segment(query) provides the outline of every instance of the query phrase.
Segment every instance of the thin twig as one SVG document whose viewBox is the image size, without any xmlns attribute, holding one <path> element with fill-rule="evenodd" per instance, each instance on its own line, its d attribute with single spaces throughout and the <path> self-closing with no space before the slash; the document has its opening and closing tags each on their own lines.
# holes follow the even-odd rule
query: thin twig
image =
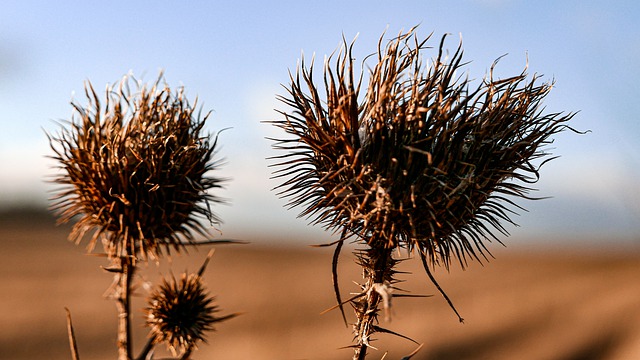
<svg viewBox="0 0 640 360">
<path fill-rule="evenodd" d="M 354 295 L 346 300 L 342 301 L 339 303 L 321 312 L 320 315 L 323 315 L 335 309 L 343 306 L 343 305 L 348 303 L 356 299 L 364 296 L 368 294 L 366 292 L 362 292 Z"/>
<path fill-rule="evenodd" d="M 185 247 L 188 246 L 213 245 L 234 244 L 249 244 L 250 242 L 242 240 L 228 239 L 205 239 L 207 240 L 195 241 L 182 241 L 177 243 L 177 245 Z M 174 245 L 169 243 L 164 243 L 159 241 L 158 243 L 162 245 Z"/>
<path fill-rule="evenodd" d="M 70 347 L 72 358 L 72 360 L 79 360 L 79 356 L 78 351 L 77 344 L 76 340 L 72 323 L 71 314 L 69 309 L 65 307 L 65 308 L 67 315 L 67 322 L 68 332 Z"/>
</svg>

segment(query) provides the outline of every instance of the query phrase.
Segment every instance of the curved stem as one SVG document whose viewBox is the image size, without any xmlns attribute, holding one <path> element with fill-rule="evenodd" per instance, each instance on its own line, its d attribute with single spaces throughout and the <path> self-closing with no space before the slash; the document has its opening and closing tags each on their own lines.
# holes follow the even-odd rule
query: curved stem
<svg viewBox="0 0 640 360">
<path fill-rule="evenodd" d="M 432 282 L 447 302 L 450 307 L 454 312 L 458 318 L 460 323 L 464 323 L 464 320 L 459 313 L 453 304 L 453 303 L 444 291 L 440 286 L 431 272 L 429 268 L 429 264 L 428 264 L 426 256 L 423 251 L 419 250 L 419 252 L 423 266 L 427 275 Z"/>
<path fill-rule="evenodd" d="M 345 229 L 341 237 L 340 241 L 337 242 L 334 252 L 332 260 L 332 280 L 337 303 L 339 307 L 345 326 L 349 327 L 342 303 L 338 281 L 338 261 L 341 249 L 343 245 L 346 229 Z"/>
<path fill-rule="evenodd" d="M 145 346 L 137 358 L 137 360 L 145 360 L 147 357 L 150 351 L 154 348 L 155 344 L 154 338 L 150 336 Z"/>
<path fill-rule="evenodd" d="M 180 359 L 181 360 L 187 360 L 191 359 L 191 354 L 193 350 L 193 346 L 189 346 L 185 352 Z"/>
</svg>

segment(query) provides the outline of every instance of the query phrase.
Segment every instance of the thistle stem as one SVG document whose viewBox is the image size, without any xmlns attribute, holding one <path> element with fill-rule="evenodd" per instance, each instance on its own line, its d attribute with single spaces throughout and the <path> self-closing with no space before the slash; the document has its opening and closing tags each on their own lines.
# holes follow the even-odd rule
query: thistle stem
<svg viewBox="0 0 640 360">
<path fill-rule="evenodd" d="M 118 312 L 118 332 L 117 336 L 118 352 L 118 360 L 131 360 L 132 347 L 131 340 L 130 307 L 130 296 L 132 281 L 135 270 L 135 266 L 132 262 L 130 257 L 123 255 L 120 259 L 121 271 L 115 275 L 117 284 L 116 291 L 116 304 Z"/>
<path fill-rule="evenodd" d="M 395 262 L 392 258 L 392 250 L 384 248 L 370 248 L 370 249 L 356 253 L 359 263 L 363 269 L 363 276 L 365 280 L 363 291 L 367 295 L 354 302 L 357 319 L 354 329 L 357 344 L 353 358 L 353 360 L 364 360 L 369 346 L 369 340 L 372 334 L 376 333 L 376 326 L 378 319 L 379 306 L 382 298 L 375 288 L 377 284 L 384 284 L 391 281 Z"/>
</svg>

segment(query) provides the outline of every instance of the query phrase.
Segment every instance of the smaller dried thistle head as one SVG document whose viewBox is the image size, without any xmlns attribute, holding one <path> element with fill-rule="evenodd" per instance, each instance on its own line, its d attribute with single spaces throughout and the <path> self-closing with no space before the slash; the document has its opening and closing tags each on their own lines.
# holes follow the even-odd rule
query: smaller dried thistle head
<svg viewBox="0 0 640 360">
<path fill-rule="evenodd" d="M 86 85 L 87 106 L 72 102 L 75 112 L 74 116 L 56 136 L 48 135 L 62 174 L 53 180 L 62 186 L 54 198 L 53 208 L 59 212 L 59 222 L 64 223 L 78 217 L 69 238 L 79 243 L 88 231 L 95 230 L 88 247 L 90 251 L 101 238 L 109 257 L 131 256 L 156 258 L 162 254 L 163 247 L 167 252 L 172 248 L 178 251 L 183 247 L 183 239 L 193 241 L 193 232 L 206 234 L 206 229 L 198 220 L 204 217 L 214 224 L 220 221 L 210 208 L 210 203 L 222 202 L 209 191 L 221 187 L 223 179 L 210 176 L 209 171 L 218 169 L 219 162 L 213 160 L 218 138 L 204 133 L 204 124 L 209 114 L 202 117 L 188 101 L 182 88 L 173 93 L 167 85 L 160 87 L 161 76 L 151 88 L 137 84 L 137 92 L 130 91 L 130 78 L 124 77 L 118 88 L 107 87 L 104 107 L 90 83 Z"/>
<path fill-rule="evenodd" d="M 525 72 L 507 79 L 494 79 L 493 71 L 476 87 L 455 73 L 463 66 L 461 46 L 451 56 L 445 56 L 444 36 L 437 56 L 425 67 L 420 56 L 428 39 L 419 42 L 413 29 L 400 35 L 378 49 L 377 62 L 370 70 L 364 96 L 360 92 L 363 75 L 355 76 L 351 47 L 345 46 L 334 61 L 330 57 L 324 68 L 325 100 L 313 80 L 313 66 L 307 69 L 302 63 L 296 75 L 292 75 L 287 97 L 280 98 L 292 111 L 282 111 L 283 119 L 271 122 L 292 137 L 276 140 L 274 147 L 287 153 L 277 157 L 275 177 L 284 178 L 279 194 L 290 199 L 289 206 L 304 206 L 301 216 L 311 217 L 313 222 L 353 236 L 374 248 L 415 247 L 433 262 L 442 261 L 447 267 L 451 258 L 458 258 L 463 266 L 468 255 L 477 258 L 486 251 L 483 241 L 495 238 L 493 231 L 507 234 L 502 222 L 511 222 L 513 198 L 528 198 L 529 185 L 537 181 L 539 165 L 536 161 L 549 155 L 543 150 L 553 135 L 570 128 L 565 124 L 573 115 L 545 114 L 540 104 L 552 88 L 550 83 L 539 84 L 536 75 L 530 80 Z"/>
<path fill-rule="evenodd" d="M 201 272 L 197 274 L 189 274 L 183 273 L 179 279 L 172 278 L 169 280 L 163 279 L 162 284 L 155 289 L 148 300 L 148 306 L 145 311 L 146 315 L 146 326 L 150 327 L 150 335 L 155 343 L 165 343 L 174 354 L 190 351 L 196 347 L 197 342 L 202 341 L 206 342 L 205 333 L 214 330 L 214 324 L 236 316 L 236 314 L 220 317 L 214 315 L 220 310 L 214 303 L 214 298 L 208 295 L 203 285 Z"/>
</svg>

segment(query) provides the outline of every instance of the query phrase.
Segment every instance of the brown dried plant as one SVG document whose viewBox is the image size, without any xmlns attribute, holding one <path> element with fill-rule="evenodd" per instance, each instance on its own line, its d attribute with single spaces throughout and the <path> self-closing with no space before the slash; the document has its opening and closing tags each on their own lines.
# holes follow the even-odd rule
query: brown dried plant
<svg viewBox="0 0 640 360">
<path fill-rule="evenodd" d="M 419 41 L 414 28 L 390 40 L 385 47 L 381 36 L 374 66 L 366 73 L 356 74 L 352 52 L 353 43 L 344 45 L 337 56 L 329 56 L 324 67 L 324 92 L 313 81 L 313 62 L 307 69 L 303 59 L 287 87 L 288 95 L 279 97 L 292 111 L 280 111 L 283 118 L 270 122 L 289 136 L 274 140 L 274 148 L 286 153 L 272 158 L 278 168 L 273 175 L 283 181 L 277 188 L 278 195 L 289 199 L 288 206 L 305 208 L 299 215 L 341 235 L 335 244 L 332 269 L 336 300 L 344 318 L 343 304 L 349 301 L 355 310 L 355 359 L 364 359 L 374 332 L 397 334 L 378 325 L 380 307 L 387 309 L 396 283 L 394 267 L 399 260 L 393 256 L 401 249 L 418 254 L 427 275 L 462 321 L 452 303 L 433 277 L 430 267 L 441 265 L 448 269 L 453 258 L 464 268 L 470 258 L 482 261 L 490 254 L 484 242 L 500 239 L 495 234 L 508 235 L 504 222 L 514 224 L 510 216 L 520 207 L 514 200 L 520 198 L 530 199 L 531 185 L 538 180 L 540 167 L 552 158 L 545 149 L 554 135 L 570 128 L 566 124 L 574 114 L 546 113 L 540 104 L 552 88 L 552 83 L 539 83 L 539 76 L 528 77 L 526 70 L 516 76 L 500 79 L 494 77 L 495 62 L 487 76 L 477 85 L 460 74 L 463 53 L 461 43 L 453 54 L 446 53 L 444 35 L 435 57 L 425 65 L 421 56 L 430 37 Z M 358 294 L 343 303 L 337 281 L 337 260 L 344 242 L 350 239 L 363 247 L 355 252 L 357 261 L 364 271 L 364 281 Z M 369 83 L 361 94 L 364 77 Z"/>
<path fill-rule="evenodd" d="M 235 317 L 239 314 L 232 314 L 220 317 L 215 315 L 219 310 L 218 306 L 214 304 L 214 299 L 205 290 L 202 280 L 203 274 L 209 259 L 213 253 L 212 251 L 198 273 L 183 273 L 179 279 L 171 278 L 170 280 L 164 279 L 162 283 L 153 291 L 148 300 L 148 306 L 145 310 L 146 316 L 146 324 L 151 330 L 148 343 L 140 358 L 145 358 L 155 344 L 165 343 L 175 357 L 179 354 L 181 359 L 188 359 L 191 354 L 197 347 L 197 342 L 201 341 L 206 342 L 205 333 L 214 330 L 213 324 Z"/>
<path fill-rule="evenodd" d="M 131 359 L 130 303 L 134 276 L 139 261 L 158 260 L 172 251 L 181 252 L 186 246 L 226 242 L 218 240 L 196 241 L 195 235 L 210 238 L 208 227 L 200 221 L 207 220 L 213 226 L 221 221 L 211 210 L 211 205 L 224 201 L 211 192 L 220 188 L 225 180 L 210 173 L 219 169 L 220 160 L 214 159 L 218 138 L 204 132 L 204 125 L 210 114 L 203 115 L 186 98 L 183 87 L 173 93 L 167 84 L 162 84 L 162 74 L 151 88 L 136 81 L 134 91 L 129 84 L 136 79 L 125 76 L 117 87 L 107 86 L 105 101 L 103 105 L 90 82 L 84 88 L 89 103 L 85 106 L 72 101 L 75 112 L 71 120 L 61 123 L 61 131 L 55 135 L 47 134 L 61 172 L 54 180 L 60 187 L 53 198 L 53 208 L 59 215 L 59 223 L 76 221 L 68 239 L 78 244 L 88 236 L 88 251 L 92 253 L 98 240 L 102 242 L 105 255 L 112 263 L 104 269 L 114 274 L 114 283 L 109 296 L 115 299 L 118 309 L 118 347 L 120 360 Z M 204 322 L 213 322 L 212 318 L 204 318 Z"/>
</svg>

